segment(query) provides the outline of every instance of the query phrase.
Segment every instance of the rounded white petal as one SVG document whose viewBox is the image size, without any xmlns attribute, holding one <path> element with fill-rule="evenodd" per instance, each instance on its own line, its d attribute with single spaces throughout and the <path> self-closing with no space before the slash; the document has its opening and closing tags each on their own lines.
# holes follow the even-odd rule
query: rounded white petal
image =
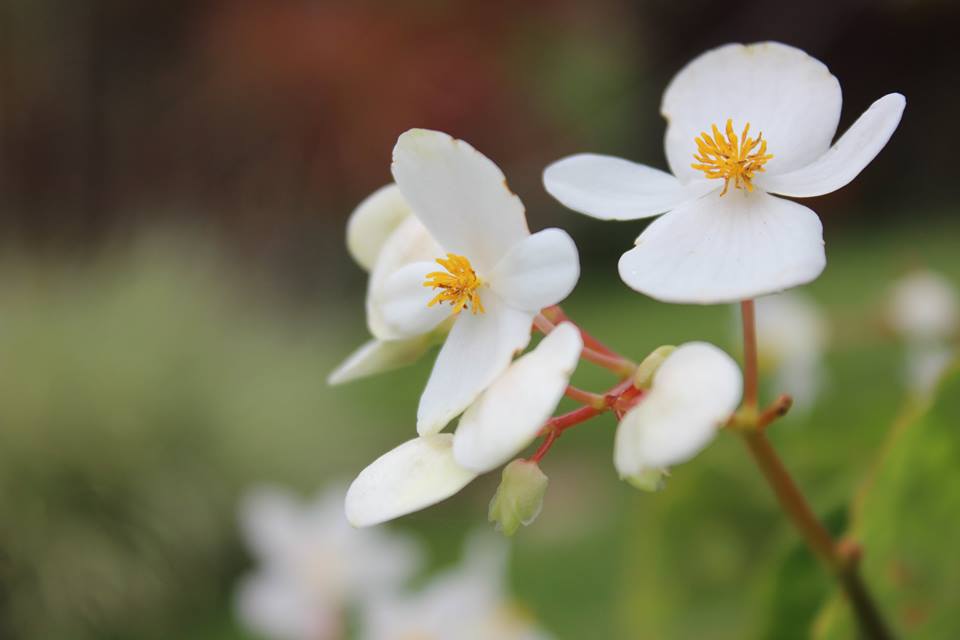
<svg viewBox="0 0 960 640">
<path fill-rule="evenodd" d="M 348 220 L 346 234 L 347 248 L 354 260 L 367 271 L 371 270 L 386 240 L 410 214 L 410 209 L 396 184 L 389 184 L 379 189 L 361 202 L 352 213 Z"/>
<path fill-rule="evenodd" d="M 393 152 L 392 173 L 412 210 L 444 250 L 467 257 L 481 275 L 492 268 L 511 247 L 529 234 L 521 200 L 508 189 L 504 175 L 494 163 L 467 143 L 441 132 L 413 128 L 400 136 Z"/>
<path fill-rule="evenodd" d="M 529 344 L 533 314 L 512 309 L 489 292 L 482 300 L 487 312 L 475 315 L 466 310 L 460 313 L 439 353 L 418 407 L 417 424 L 418 433 L 425 435 L 439 432 L 455 417 L 463 412 L 509 365 L 514 355 Z"/>
<path fill-rule="evenodd" d="M 758 174 L 754 182 L 758 186 L 767 191 L 793 197 L 811 197 L 830 193 L 848 184 L 869 164 L 884 147 L 899 124 L 905 105 L 905 99 L 901 94 L 895 93 L 883 97 L 872 104 L 830 149 L 807 165 L 785 173 L 774 172 L 773 168 L 765 174 Z"/>
<path fill-rule="evenodd" d="M 492 290 L 509 305 L 515 308 L 536 313 L 545 307 L 559 303 L 572 292 L 579 277 L 580 269 L 578 253 L 573 239 L 563 230 L 552 228 L 535 233 L 518 243 L 501 259 L 488 278 Z"/>
<path fill-rule="evenodd" d="M 595 154 L 577 154 L 557 161 L 547 167 L 542 175 L 546 191 L 568 208 L 602 220 L 631 220 L 657 215 L 719 188 L 716 184 L 706 180 L 697 180 L 686 186 L 671 174 L 620 158 Z"/>
<path fill-rule="evenodd" d="M 742 395 L 742 376 L 739 368 L 729 355 L 709 343 L 693 342 L 679 346 L 657 371 L 650 391 L 623 418 L 617 430 L 614 455 L 615 465 L 621 476 L 635 476 L 646 470 L 665 467 L 687 461 L 701 451 L 715 435 L 718 428 L 736 409 Z"/>
<path fill-rule="evenodd" d="M 327 378 L 328 385 L 337 385 L 358 379 L 409 365 L 417 361 L 430 347 L 433 342 L 433 335 L 426 334 L 415 338 L 385 341 L 374 339 L 367 342 L 351 354 Z"/>
<path fill-rule="evenodd" d="M 941 274 L 926 270 L 920 270 L 903 277 L 894 284 L 888 304 L 887 314 L 888 320 L 893 329 L 910 341 L 930 342 L 948 339 L 960 328 L 960 298 L 954 285 Z"/>
<path fill-rule="evenodd" d="M 665 149 L 672 172 L 684 183 L 704 175 L 691 167 L 696 149 L 695 138 L 715 124 L 722 130 L 730 118 L 738 137 L 747 122 L 753 137 L 761 133 L 768 144 L 768 152 L 774 156 L 765 166 L 767 173 L 790 171 L 810 163 L 828 149 L 838 126 L 842 100 L 840 85 L 825 65 L 798 49 L 780 43 L 767 42 L 748 45 L 729 44 L 707 52 L 693 60 L 676 75 L 664 93 L 660 111 L 668 122 L 665 139 Z"/>
<path fill-rule="evenodd" d="M 712 194 L 667 213 L 650 224 L 636 240 L 636 246 L 621 257 L 619 267 L 621 278 L 633 289 L 664 302 L 707 304 L 734 302 L 775 292 L 812 281 L 822 272 L 826 264 L 821 222 L 813 211 L 799 204 L 760 192 L 749 193 L 743 190 L 732 190 L 725 195 Z"/>
<path fill-rule="evenodd" d="M 350 486 L 345 501 L 346 514 L 350 523 L 358 527 L 375 525 L 419 510 L 439 502 L 455 494 L 475 478 L 477 474 L 462 468 L 455 462 L 452 451 L 453 436 L 449 434 L 436 434 L 407 441 L 379 458 L 362 471 Z"/>
<path fill-rule="evenodd" d="M 391 334 L 405 338 L 422 335 L 429 332 L 451 315 L 451 306 L 444 304 L 428 305 L 436 294 L 434 290 L 424 285 L 427 273 L 444 270 L 436 262 L 413 262 L 401 268 L 385 279 L 372 299 L 372 305 L 378 309 L 382 323 Z"/>
<path fill-rule="evenodd" d="M 404 266 L 416 262 L 430 262 L 444 255 L 440 248 L 416 217 L 410 216 L 400 224 L 385 242 L 375 262 L 369 278 L 366 297 L 367 324 L 372 334 L 382 340 L 392 340 L 410 337 L 395 331 L 384 321 L 382 311 L 379 305 L 379 295 L 386 280 Z M 435 271 L 438 264 L 430 269 Z"/>
<path fill-rule="evenodd" d="M 562 323 L 546 336 L 534 350 L 515 361 L 466 411 L 460 421 L 454 437 L 454 457 L 460 465 L 479 473 L 489 472 L 507 462 L 532 442 L 540 429 L 556 408 L 576 366 L 583 346 L 579 330 L 570 323 Z"/>
</svg>

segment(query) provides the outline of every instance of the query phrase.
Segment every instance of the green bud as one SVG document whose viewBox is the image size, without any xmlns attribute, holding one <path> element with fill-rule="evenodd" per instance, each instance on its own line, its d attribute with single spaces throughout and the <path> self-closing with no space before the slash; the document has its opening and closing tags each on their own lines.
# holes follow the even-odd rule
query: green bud
<svg viewBox="0 0 960 640">
<path fill-rule="evenodd" d="M 634 385 L 640 389 L 647 389 L 652 385 L 653 376 L 666 359 L 677 347 L 670 345 L 665 345 L 659 347 L 650 353 L 640 364 L 637 368 L 634 375 Z"/>
<path fill-rule="evenodd" d="M 518 459 L 508 464 L 503 470 L 501 483 L 490 503 L 488 514 L 488 521 L 496 523 L 496 529 L 511 537 L 522 525 L 526 526 L 533 522 L 539 514 L 542 507 L 543 498 L 548 484 L 548 479 L 535 462 Z"/>
<path fill-rule="evenodd" d="M 666 478 L 669 474 L 665 469 L 646 469 L 633 476 L 626 476 L 623 479 L 636 488 L 643 491 L 650 492 L 658 492 L 664 488 Z"/>
</svg>

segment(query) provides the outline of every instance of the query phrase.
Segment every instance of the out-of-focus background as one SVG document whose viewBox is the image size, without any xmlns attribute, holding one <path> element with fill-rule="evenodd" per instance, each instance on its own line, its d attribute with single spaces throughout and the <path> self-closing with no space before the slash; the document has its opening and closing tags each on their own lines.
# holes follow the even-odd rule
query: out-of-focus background
<svg viewBox="0 0 960 640">
<path fill-rule="evenodd" d="M 943 0 L 795 2 L 455 1 L 247 0 L 5 0 L 0 6 L 0 638 L 253 638 L 234 618 L 233 586 L 251 562 L 236 528 L 236 499 L 249 486 L 270 481 L 309 495 L 332 482 L 348 480 L 375 456 L 412 435 L 416 404 L 431 363 L 331 390 L 326 374 L 366 337 L 363 316 L 364 273 L 348 258 L 343 242 L 345 220 L 356 202 L 389 180 L 389 155 L 398 133 L 415 126 L 440 129 L 469 141 L 499 164 L 526 205 L 532 229 L 558 225 L 575 236 L 585 273 L 565 309 L 596 335 L 638 358 L 659 344 L 708 339 L 738 353 L 732 309 L 661 305 L 626 290 L 614 265 L 641 225 L 597 223 L 562 209 L 539 185 L 542 167 L 568 153 L 594 150 L 664 167 L 659 96 L 672 75 L 698 52 L 731 41 L 781 40 L 824 60 L 844 88 L 843 130 L 879 96 L 895 90 L 908 96 L 904 121 L 884 151 L 857 180 L 840 192 L 808 202 L 824 220 L 829 268 L 805 292 L 822 307 L 829 329 L 825 384 L 816 403 L 777 425 L 772 436 L 817 508 L 838 533 L 850 521 L 849 498 L 872 469 L 885 479 L 882 446 L 907 403 L 903 346 L 884 326 L 882 310 L 891 281 L 914 267 L 933 268 L 960 284 L 956 140 L 958 3 Z M 665 493 L 643 494 L 618 481 L 611 463 L 613 420 L 605 418 L 565 435 L 543 464 L 551 482 L 542 517 L 515 538 L 509 583 L 518 600 L 558 638 L 802 638 L 831 626 L 831 583 L 801 547 L 735 438 L 724 437 L 694 461 L 676 469 Z M 936 439 L 938 454 L 917 437 L 897 464 L 896 502 L 873 510 L 885 555 L 874 573 L 892 620 L 918 637 L 938 637 L 958 621 L 936 605 L 960 587 L 956 510 L 950 519 L 930 494 L 956 502 L 957 476 L 928 471 L 958 444 L 947 434 Z M 476 481 L 455 499 L 393 525 L 427 542 L 431 567 L 454 561 L 466 531 L 483 524 L 495 474 Z M 599 389 L 609 380 L 585 366 L 578 381 Z M 930 477 L 926 486 L 907 480 L 919 468 Z"/>
</svg>

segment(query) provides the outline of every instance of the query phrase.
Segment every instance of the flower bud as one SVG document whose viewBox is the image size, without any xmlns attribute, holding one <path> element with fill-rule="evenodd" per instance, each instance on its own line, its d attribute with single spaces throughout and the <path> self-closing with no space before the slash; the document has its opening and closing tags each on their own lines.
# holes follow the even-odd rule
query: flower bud
<svg viewBox="0 0 960 640">
<path fill-rule="evenodd" d="M 666 477 L 670 474 L 664 469 L 659 469 L 654 468 L 650 469 L 645 469 L 641 471 L 636 475 L 623 477 L 623 479 L 636 488 L 642 491 L 651 492 L 657 492 L 663 489 L 665 485 Z"/>
<path fill-rule="evenodd" d="M 518 459 L 508 464 L 503 470 L 501 482 L 489 506 L 488 520 L 495 523 L 496 529 L 511 537 L 521 525 L 527 526 L 534 521 L 539 514 L 542 507 L 543 498 L 548 484 L 548 479 L 535 462 Z"/>
<path fill-rule="evenodd" d="M 650 353 L 639 365 L 634 375 L 634 385 L 640 389 L 646 389 L 651 386 L 653 377 L 656 372 L 669 355 L 677 348 L 671 345 L 665 345 L 659 347 Z"/>
</svg>

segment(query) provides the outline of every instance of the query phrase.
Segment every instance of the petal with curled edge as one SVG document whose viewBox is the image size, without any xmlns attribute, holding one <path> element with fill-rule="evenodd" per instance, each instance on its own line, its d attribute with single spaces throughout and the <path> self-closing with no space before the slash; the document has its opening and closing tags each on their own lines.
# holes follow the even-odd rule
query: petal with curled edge
<svg viewBox="0 0 960 640">
<path fill-rule="evenodd" d="M 757 186 L 769 192 L 795 197 L 812 197 L 830 193 L 841 188 L 857 177 L 885 146 L 900 122 L 905 105 L 905 98 L 900 94 L 895 93 L 887 95 L 873 103 L 839 139 L 834 145 L 809 164 L 789 172 L 759 174 L 754 181 Z"/>
<path fill-rule="evenodd" d="M 433 505 L 455 494 L 475 478 L 477 474 L 461 467 L 455 462 L 452 451 L 453 436 L 449 434 L 435 434 L 410 440 L 383 455 L 363 470 L 351 485 L 346 495 L 345 508 L 348 521 L 354 526 L 363 527 L 379 524 Z"/>
<path fill-rule="evenodd" d="M 581 273 L 576 245 L 568 233 L 552 227 L 529 236 L 517 244 L 501 259 L 488 278 L 491 289 L 502 299 L 514 308 L 536 313 L 546 307 L 559 303 L 571 293 Z"/>
<path fill-rule="evenodd" d="M 347 222 L 346 239 L 348 251 L 356 262 L 367 271 L 371 270 L 385 242 L 396 229 L 410 214 L 410 210 L 399 189 L 395 184 L 389 184 L 379 189 L 362 201 L 351 214 Z"/>
<path fill-rule="evenodd" d="M 437 433 L 475 401 L 490 384 L 507 369 L 516 353 L 524 349 L 529 342 L 534 314 L 513 309 L 501 300 L 492 291 L 484 291 L 483 302 L 486 312 L 475 315 L 466 309 L 458 315 L 444 344 L 440 351 L 419 404 L 417 418 L 418 433 L 422 435 Z"/>
<path fill-rule="evenodd" d="M 518 359 L 466 410 L 459 423 L 454 439 L 454 456 L 460 465 L 479 473 L 489 472 L 507 462 L 532 442 L 540 429 L 556 408 L 577 364 L 583 345 L 579 330 L 573 324 L 565 322 L 557 326 L 534 350 Z"/>
</svg>

